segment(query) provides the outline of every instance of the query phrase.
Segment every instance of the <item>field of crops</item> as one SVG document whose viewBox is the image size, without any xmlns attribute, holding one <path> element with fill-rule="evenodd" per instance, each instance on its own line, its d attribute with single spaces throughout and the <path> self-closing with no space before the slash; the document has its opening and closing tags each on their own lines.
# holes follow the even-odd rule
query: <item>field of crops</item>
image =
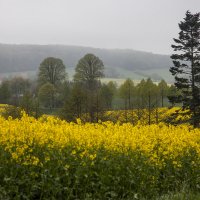
<svg viewBox="0 0 200 200">
<path fill-rule="evenodd" d="M 170 108 L 165 107 L 161 108 L 155 108 L 150 110 L 146 109 L 142 109 L 124 110 L 118 110 L 108 111 L 104 113 L 104 118 L 108 121 L 118 122 L 125 123 L 129 122 L 135 125 L 140 124 L 144 125 L 155 124 L 162 122 L 169 123 L 169 122 L 173 124 L 188 123 L 190 117 L 187 113 L 187 110 L 183 110 L 179 107 L 174 107 Z"/>
<path fill-rule="evenodd" d="M 155 197 L 166 193 L 179 191 L 183 186 L 187 186 L 191 192 L 198 192 L 200 185 L 200 130 L 191 127 L 187 125 L 174 126 L 162 124 L 148 126 L 140 124 L 134 126 L 129 123 L 119 124 L 121 123 L 104 122 L 96 124 L 88 123 L 84 124 L 79 120 L 75 123 L 68 123 L 52 117 L 42 117 L 37 120 L 24 114 L 20 120 L 10 118 L 6 120 L 0 116 L 0 199 L 113 199 L 155 199 Z"/>
</svg>

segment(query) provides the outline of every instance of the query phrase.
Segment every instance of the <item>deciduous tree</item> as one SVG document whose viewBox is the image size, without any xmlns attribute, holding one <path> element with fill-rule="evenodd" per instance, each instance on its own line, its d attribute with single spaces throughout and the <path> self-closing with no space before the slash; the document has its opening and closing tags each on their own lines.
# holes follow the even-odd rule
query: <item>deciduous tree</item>
<svg viewBox="0 0 200 200">
<path fill-rule="evenodd" d="M 77 82 L 81 83 L 85 88 L 85 92 L 87 96 L 88 107 L 88 111 L 90 116 L 91 123 L 95 121 L 95 113 L 99 113 L 99 98 L 100 80 L 98 80 L 104 76 L 104 66 L 102 61 L 96 56 L 92 54 L 87 54 L 82 58 L 80 59 L 77 65 L 75 70 L 74 81 Z M 96 121 L 98 121 L 98 117 L 96 117 Z"/>
<path fill-rule="evenodd" d="M 50 83 L 51 84 L 55 86 L 53 87 L 58 87 L 65 79 L 67 74 L 66 73 L 65 69 L 65 65 L 64 65 L 62 60 L 58 58 L 51 57 L 47 57 L 49 58 L 44 59 L 41 64 L 40 64 L 38 77 L 39 85 L 42 85 L 46 83 Z"/>
</svg>

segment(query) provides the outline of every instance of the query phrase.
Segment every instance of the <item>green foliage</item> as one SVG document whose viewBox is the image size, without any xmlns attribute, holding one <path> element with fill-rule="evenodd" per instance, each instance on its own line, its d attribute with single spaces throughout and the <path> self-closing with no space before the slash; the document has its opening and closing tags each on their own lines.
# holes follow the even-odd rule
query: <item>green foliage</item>
<svg viewBox="0 0 200 200">
<path fill-rule="evenodd" d="M 75 71 L 74 80 L 80 82 L 85 83 L 87 88 L 90 90 L 95 90 L 97 86 L 98 83 L 97 82 L 98 79 L 103 77 L 104 75 L 104 71 L 103 73 L 104 67 L 103 62 L 97 57 L 95 55 L 91 54 L 87 54 L 82 58 L 80 59 L 75 69 Z"/>
<path fill-rule="evenodd" d="M 64 105 L 59 114 L 59 116 L 63 119 L 65 119 L 69 121 L 76 121 L 77 118 L 81 118 L 83 114 L 87 112 L 87 100 L 86 91 L 85 91 L 83 86 L 82 85 L 78 83 L 74 83 L 70 92 L 70 97 L 67 99 L 66 100 Z"/>
<path fill-rule="evenodd" d="M 45 83 L 47 84 L 42 85 L 39 90 L 38 95 L 40 102 L 46 107 L 52 108 L 54 107 L 54 103 L 56 90 L 53 84 L 49 83 Z"/>
<path fill-rule="evenodd" d="M 113 95 L 116 95 L 117 93 L 117 83 L 112 81 L 109 81 L 107 84 L 108 88 L 112 91 Z"/>
<path fill-rule="evenodd" d="M 150 79 L 145 80 L 143 79 L 136 87 L 137 92 L 136 97 L 136 103 L 138 108 L 151 108 L 159 105 L 157 105 L 159 91 L 157 85 L 153 83 L 154 82 Z"/>
<path fill-rule="evenodd" d="M 172 107 L 176 105 L 174 104 L 180 103 L 181 101 L 181 91 L 177 89 L 174 85 L 171 85 L 168 91 L 167 98 L 168 96 L 169 102 L 170 102 Z"/>
<path fill-rule="evenodd" d="M 44 84 L 49 83 L 53 85 L 55 86 L 53 87 L 58 87 L 65 79 L 66 78 L 65 65 L 64 65 L 62 60 L 57 58 L 51 57 L 47 57 L 49 58 L 44 59 L 41 64 L 40 64 L 38 77 L 39 85 L 43 85 Z"/>
<path fill-rule="evenodd" d="M 164 107 L 164 98 L 166 98 L 168 93 L 169 88 L 166 82 L 164 81 L 166 80 L 161 80 L 161 82 L 159 82 L 158 87 L 159 96 L 161 99 L 161 107 Z"/>
<path fill-rule="evenodd" d="M 190 190 L 185 190 L 183 191 L 182 191 L 174 193 L 167 194 L 160 197 L 156 198 L 156 200 L 199 200 L 200 198 L 200 194 L 198 193 L 191 192 Z"/>
<path fill-rule="evenodd" d="M 135 94 L 135 89 L 133 81 L 130 79 L 128 79 L 120 86 L 119 91 L 119 96 L 124 100 L 125 108 L 126 109 L 131 109 L 133 106 L 133 98 Z"/>
<path fill-rule="evenodd" d="M 0 86 L 0 103 L 7 104 L 9 103 L 9 100 L 11 96 L 10 85 L 9 81 L 8 80 L 4 80 L 4 82 L 3 80 Z"/>
<path fill-rule="evenodd" d="M 71 90 L 73 86 L 73 85 L 74 84 L 69 81 L 65 81 L 59 86 L 61 87 L 57 88 L 56 102 L 54 103 L 56 103 L 56 107 L 61 108 L 59 107 L 63 107 L 65 101 L 69 99 L 71 95 Z"/>
<path fill-rule="evenodd" d="M 30 80 L 28 79 L 26 79 L 22 77 L 15 77 L 9 80 L 10 85 L 11 97 L 10 102 L 12 105 L 19 106 L 22 96 L 28 91 L 29 91 L 30 87 Z"/>
<path fill-rule="evenodd" d="M 71 146 L 65 147 L 63 150 L 59 149 L 49 149 L 47 145 L 43 147 L 32 145 L 32 154 L 37 156 L 40 160 L 41 165 L 21 165 L 12 160 L 9 153 L 0 148 L 1 157 L 0 160 L 1 167 L 0 174 L 0 195 L 1 199 L 11 199 L 15 200 L 20 199 L 71 199 L 103 199 L 107 200 L 116 199 L 122 199 L 126 200 L 137 199 L 146 199 L 150 200 L 159 199 L 180 199 L 180 198 L 193 200 L 199 196 L 194 193 L 198 191 L 198 169 L 192 169 L 192 157 L 185 157 L 183 161 L 186 165 L 181 168 L 177 169 L 169 159 L 166 163 L 166 167 L 162 170 L 150 164 L 145 156 L 138 152 L 128 152 L 128 155 L 109 152 L 102 148 L 98 150 L 95 158 L 93 159 L 81 155 L 85 149 L 75 149 Z M 187 190 L 180 192 L 187 181 L 189 193 L 186 193 Z M 48 160 L 45 160 L 45 152 L 48 153 Z"/>
<path fill-rule="evenodd" d="M 112 108 L 112 104 L 113 98 L 115 92 L 115 88 L 113 88 L 114 84 L 113 86 L 111 82 L 109 85 L 109 83 L 107 84 L 103 84 L 100 89 L 100 98 L 101 106 L 104 108 L 102 109 L 109 110 Z"/>
</svg>

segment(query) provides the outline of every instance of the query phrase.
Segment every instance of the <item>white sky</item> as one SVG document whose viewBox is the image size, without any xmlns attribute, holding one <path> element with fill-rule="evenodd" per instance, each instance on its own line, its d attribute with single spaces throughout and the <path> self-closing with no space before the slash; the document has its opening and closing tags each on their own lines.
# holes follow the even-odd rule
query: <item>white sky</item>
<svg viewBox="0 0 200 200">
<path fill-rule="evenodd" d="M 172 38 L 178 36 L 178 23 L 182 20 L 185 15 L 186 10 L 190 10 L 193 14 L 200 11 L 200 0 L 0 0 L 0 43 L 23 44 L 61 44 L 83 46 L 88 46 L 100 48 L 114 48 L 142 50 L 156 53 L 169 54 L 172 52 L 171 45 L 173 42 Z"/>
</svg>

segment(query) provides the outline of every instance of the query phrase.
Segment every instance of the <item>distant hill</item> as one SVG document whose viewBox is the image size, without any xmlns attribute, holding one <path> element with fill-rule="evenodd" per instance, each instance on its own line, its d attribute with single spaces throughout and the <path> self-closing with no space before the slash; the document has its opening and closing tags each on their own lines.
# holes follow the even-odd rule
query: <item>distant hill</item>
<svg viewBox="0 0 200 200">
<path fill-rule="evenodd" d="M 99 57 L 103 62 L 105 66 L 105 71 L 106 77 L 111 78 L 125 78 L 140 79 L 150 77 L 155 80 L 159 80 L 163 78 L 169 82 L 171 82 L 172 78 L 169 73 L 169 68 L 172 64 L 169 55 L 162 55 L 139 51 L 132 50 L 110 49 L 102 49 L 86 47 L 71 46 L 59 45 L 16 45 L 0 44 L 0 74 L 5 73 L 7 74 L 17 72 L 23 73 L 30 72 L 36 73 L 40 64 L 44 58 L 51 56 L 61 58 L 66 66 L 66 69 L 70 77 L 72 77 L 74 72 L 75 67 L 79 59 L 87 53 L 92 53 Z"/>
</svg>

